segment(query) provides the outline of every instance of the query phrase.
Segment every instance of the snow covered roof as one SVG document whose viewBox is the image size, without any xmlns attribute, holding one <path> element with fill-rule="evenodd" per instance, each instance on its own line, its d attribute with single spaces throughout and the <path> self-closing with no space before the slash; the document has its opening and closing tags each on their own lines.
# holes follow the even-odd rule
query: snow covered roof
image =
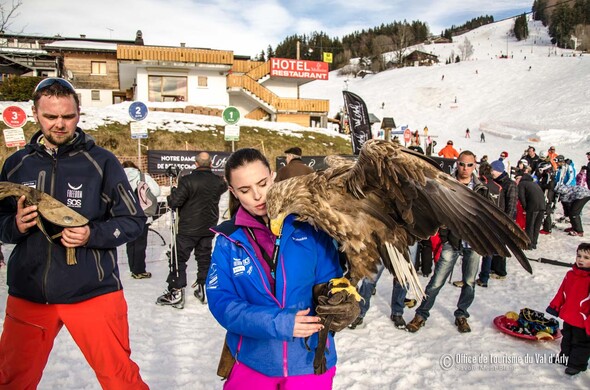
<svg viewBox="0 0 590 390">
<path fill-rule="evenodd" d="M 56 48 L 79 49 L 93 50 L 106 51 L 117 51 L 117 44 L 115 43 L 94 42 L 90 41 L 82 41 L 66 40 L 61 41 L 57 41 L 43 45 L 47 48 Z"/>
</svg>

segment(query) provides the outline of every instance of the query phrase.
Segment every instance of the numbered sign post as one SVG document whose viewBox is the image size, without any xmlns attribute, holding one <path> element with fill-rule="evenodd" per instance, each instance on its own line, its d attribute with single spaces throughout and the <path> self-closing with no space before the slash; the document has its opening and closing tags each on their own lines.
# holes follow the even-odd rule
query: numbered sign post
<svg viewBox="0 0 590 390">
<path fill-rule="evenodd" d="M 240 112 L 235 106 L 229 106 L 223 110 L 222 115 L 223 120 L 228 124 L 225 127 L 225 141 L 232 141 L 232 152 L 234 151 L 235 145 L 235 141 L 239 141 L 239 127 L 237 124 L 240 119 Z"/>
<path fill-rule="evenodd" d="M 17 106 L 8 106 L 3 110 L 2 116 L 4 123 L 8 126 L 12 128 L 19 128 L 23 126 L 27 121 L 27 116 L 25 112 L 21 107 Z"/>
<path fill-rule="evenodd" d="M 147 125 L 136 122 L 130 122 L 131 136 L 132 139 L 137 139 L 138 145 L 138 166 L 140 170 L 142 170 L 141 163 L 141 139 L 148 138 Z M 134 102 L 129 106 L 129 110 L 128 112 L 131 118 L 135 121 L 140 121 L 144 120 L 147 116 L 149 111 L 145 103 L 141 102 Z"/>
<path fill-rule="evenodd" d="M 410 129 L 406 128 L 404 131 L 403 135 L 405 144 L 406 145 L 410 142 L 411 138 L 411 133 Z"/>
<path fill-rule="evenodd" d="M 26 141 L 24 135 L 23 129 L 19 127 L 17 128 L 4 129 L 3 134 L 4 134 L 5 144 L 6 147 L 16 147 L 18 148 L 26 145 Z"/>
<path fill-rule="evenodd" d="M 22 127 L 27 121 L 27 114 L 21 107 L 12 105 L 5 108 L 2 113 L 3 122 L 12 129 L 4 129 L 5 147 L 17 147 L 17 150 L 26 144 Z"/>
</svg>

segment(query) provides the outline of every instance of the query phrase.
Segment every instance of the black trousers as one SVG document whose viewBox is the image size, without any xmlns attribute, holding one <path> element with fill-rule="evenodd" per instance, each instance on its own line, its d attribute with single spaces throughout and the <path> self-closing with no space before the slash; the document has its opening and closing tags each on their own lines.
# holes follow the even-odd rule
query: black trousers
<svg viewBox="0 0 590 390">
<path fill-rule="evenodd" d="M 197 262 L 197 284 L 204 284 L 210 267 L 212 246 L 213 236 L 190 236 L 177 234 L 176 239 L 176 249 L 178 258 L 177 265 L 173 255 L 170 256 L 170 272 L 167 279 L 169 289 L 179 289 L 187 286 L 187 277 L 186 275 L 187 263 L 191 253 L 194 249 L 194 255 Z"/>
<path fill-rule="evenodd" d="M 506 264 L 506 258 L 501 256 L 495 255 L 492 256 L 491 266 L 491 270 L 495 273 L 500 276 L 505 276 L 507 275 Z"/>
<path fill-rule="evenodd" d="M 588 363 L 590 356 L 590 336 L 586 334 L 586 329 L 573 326 L 565 322 L 564 321 L 562 331 L 561 354 L 568 357 L 567 366 L 573 368 L 583 371 L 587 369 Z"/>
<path fill-rule="evenodd" d="M 418 250 L 415 269 L 418 270 L 422 270 L 423 275 L 428 275 L 432 273 L 433 257 L 433 253 L 432 244 L 429 238 L 418 242 Z"/>
<path fill-rule="evenodd" d="M 581 217 L 581 213 L 583 209 L 586 204 L 590 199 L 590 197 L 580 199 L 576 200 L 568 204 L 568 211 L 571 225 L 573 230 L 579 233 L 583 232 Z M 565 209 L 565 202 L 564 207 Z"/>
<path fill-rule="evenodd" d="M 537 244 L 540 229 L 543 223 L 544 215 L 544 211 L 527 211 L 526 216 L 526 226 L 525 231 L 527 235 L 531 241 L 533 248 L 535 248 Z"/>
<path fill-rule="evenodd" d="M 130 272 L 136 274 L 138 274 L 146 272 L 146 255 L 147 241 L 149 225 L 146 224 L 142 233 L 135 241 L 129 242 L 126 244 L 126 248 Z"/>
</svg>

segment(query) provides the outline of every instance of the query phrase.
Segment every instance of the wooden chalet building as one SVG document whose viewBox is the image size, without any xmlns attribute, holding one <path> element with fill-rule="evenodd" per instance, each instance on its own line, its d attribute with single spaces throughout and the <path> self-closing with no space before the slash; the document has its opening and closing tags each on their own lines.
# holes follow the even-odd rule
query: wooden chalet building
<svg viewBox="0 0 590 390">
<path fill-rule="evenodd" d="M 403 66 L 429 66 L 439 62 L 438 60 L 438 56 L 418 50 L 414 50 L 403 58 Z"/>
<path fill-rule="evenodd" d="M 78 38 L 19 36 L 0 35 L 0 77 L 21 76 L 62 77 L 72 82 L 78 92 L 82 106 L 104 106 L 127 100 L 143 101 L 152 109 L 163 109 L 160 102 L 185 102 L 173 110 L 218 116 L 226 106 L 236 106 L 243 117 L 250 119 L 297 123 L 303 126 L 327 126 L 329 100 L 303 99 L 299 98 L 299 86 L 314 80 L 328 79 L 328 64 L 323 62 L 273 58 L 265 62 L 251 61 L 248 57 L 235 55 L 232 51 L 192 48 L 182 44 L 178 47 L 143 45 L 142 31 L 138 31 L 135 40 L 92 39 L 82 35 Z"/>
</svg>

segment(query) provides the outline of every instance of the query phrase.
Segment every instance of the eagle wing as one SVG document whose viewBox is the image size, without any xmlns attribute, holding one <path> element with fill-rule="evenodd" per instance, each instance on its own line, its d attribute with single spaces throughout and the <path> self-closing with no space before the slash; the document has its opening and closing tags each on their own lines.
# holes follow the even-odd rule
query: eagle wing
<svg viewBox="0 0 590 390">
<path fill-rule="evenodd" d="M 434 161 L 422 155 L 404 148 L 395 142 L 372 140 L 365 143 L 355 165 L 341 176 L 345 187 L 354 197 L 364 200 L 364 210 L 380 210 L 380 215 L 374 215 L 382 221 L 389 220 L 388 227 L 392 229 L 401 226 L 413 237 L 424 239 L 434 234 L 440 227 L 447 227 L 468 243 L 478 253 L 482 255 L 497 254 L 508 258 L 513 254 L 528 272 L 532 272 L 530 264 L 522 249 L 527 248 L 530 243 L 529 239 L 518 225 L 489 200 L 471 190 L 439 169 Z M 393 246 L 402 250 L 393 237 Z"/>
</svg>

